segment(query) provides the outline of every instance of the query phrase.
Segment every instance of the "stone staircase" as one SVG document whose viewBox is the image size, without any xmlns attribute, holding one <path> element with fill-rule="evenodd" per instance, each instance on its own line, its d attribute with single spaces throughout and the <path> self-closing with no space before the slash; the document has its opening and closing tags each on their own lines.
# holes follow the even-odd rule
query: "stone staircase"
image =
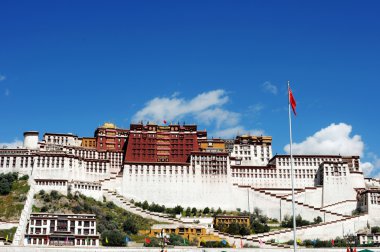
<svg viewBox="0 0 380 252">
<path fill-rule="evenodd" d="M 105 197 L 108 201 L 112 201 L 116 205 L 124 209 L 125 210 L 145 218 L 153 219 L 154 220 L 165 223 L 177 224 L 179 226 L 186 226 L 190 224 L 185 223 L 179 219 L 174 218 L 167 214 L 148 211 L 136 206 L 123 196 L 117 193 L 116 191 L 105 188 L 103 188 L 103 193 Z M 209 233 L 227 241 L 231 244 L 235 244 L 238 247 L 243 239 L 244 243 L 254 244 L 253 242 L 248 240 L 244 237 L 240 236 L 235 236 L 228 234 L 223 233 L 213 229 L 208 229 Z M 283 245 L 273 244 L 266 242 L 265 245 L 270 248 L 277 247 L 283 247 Z M 190 225 L 193 226 L 193 224 Z"/>
<path fill-rule="evenodd" d="M 320 209 L 322 209 L 338 205 L 343 204 L 349 202 L 357 202 L 357 200 L 345 200 L 343 201 L 338 202 L 328 205 L 324 206 Z"/>
<path fill-rule="evenodd" d="M 123 175 L 122 173 L 111 173 L 110 177 L 108 178 L 104 178 L 97 181 L 102 184 L 102 188 L 115 189 L 121 190 Z"/>
<path fill-rule="evenodd" d="M 340 218 L 351 217 L 349 216 L 323 209 L 319 207 L 315 207 L 296 200 L 295 199 L 295 204 L 297 204 L 299 206 L 305 207 L 312 210 L 320 212 L 322 215 L 325 214 L 329 214 L 338 218 Z M 285 195 L 281 196 L 267 191 L 259 188 L 255 188 L 251 187 L 251 189 L 255 191 L 268 196 L 273 197 L 282 201 L 286 201 L 287 202 L 292 203 L 292 199 L 290 198 L 289 200 L 288 196 L 290 195 Z M 302 191 L 298 191 L 297 193 L 302 193 Z"/>
<path fill-rule="evenodd" d="M 307 187 L 300 189 L 294 193 L 296 197 L 296 195 L 299 195 L 303 193 L 307 193 L 305 192 L 309 191 L 318 190 L 316 189 L 321 188 L 321 186 L 318 186 L 314 187 Z M 292 196 L 292 193 L 288 193 L 290 194 L 283 195 L 283 197 L 290 198 L 291 200 Z"/>
<path fill-rule="evenodd" d="M 258 234 L 246 236 L 247 241 L 248 240 L 252 240 L 254 242 L 259 242 L 259 240 L 266 241 L 274 239 L 275 240 L 280 235 L 288 234 L 289 237 L 292 238 L 293 230 L 292 228 L 286 228 L 284 229 Z M 310 230 L 315 228 L 317 227 L 321 227 L 325 229 L 329 226 L 338 224 L 351 221 L 354 221 L 355 218 L 358 218 L 368 216 L 365 214 L 361 214 L 363 215 L 355 216 L 351 216 L 345 217 L 339 220 L 336 220 L 322 223 L 305 226 L 295 228 L 297 233 L 301 231 L 305 231 L 311 232 Z M 334 236 L 333 238 L 337 235 L 335 234 L 331 234 Z"/>
<path fill-rule="evenodd" d="M 29 217 L 32 211 L 32 207 L 34 202 L 35 186 L 35 182 L 33 178 L 30 178 L 29 181 L 30 187 L 25 204 L 20 217 L 19 223 L 14 236 L 12 244 L 13 246 L 17 246 L 24 245 L 24 235 L 26 231 L 26 227 L 28 222 Z"/>
<path fill-rule="evenodd" d="M 103 188 L 103 193 L 105 197 L 108 201 L 112 201 L 116 205 L 130 212 L 146 218 L 152 219 L 160 222 L 185 225 L 183 224 L 185 223 L 176 218 L 173 218 L 167 214 L 148 211 L 136 206 L 123 196 L 117 193 L 116 191 L 105 188 Z"/>
</svg>

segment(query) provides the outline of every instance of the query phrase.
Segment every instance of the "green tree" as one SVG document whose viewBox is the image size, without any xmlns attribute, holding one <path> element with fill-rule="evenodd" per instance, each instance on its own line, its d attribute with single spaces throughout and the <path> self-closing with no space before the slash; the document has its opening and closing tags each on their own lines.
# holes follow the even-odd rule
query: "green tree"
<svg viewBox="0 0 380 252">
<path fill-rule="evenodd" d="M 247 226 L 243 225 L 240 226 L 239 234 L 243 236 L 248 235 L 250 234 L 250 230 Z"/>
<path fill-rule="evenodd" d="M 148 244 L 145 240 L 144 245 L 146 247 L 160 247 L 162 243 L 162 239 L 151 237 L 149 238 L 148 238 L 150 242 Z"/>
<path fill-rule="evenodd" d="M 222 212 L 221 208 L 219 207 L 216 212 L 215 214 L 218 215 L 220 215 Z"/>
<path fill-rule="evenodd" d="M 204 208 L 203 213 L 204 214 L 206 214 L 210 213 L 210 210 L 208 207 Z"/>
<path fill-rule="evenodd" d="M 125 246 L 125 239 L 122 233 L 118 230 L 106 230 L 102 233 L 101 238 L 101 239 L 103 246 Z"/>
<path fill-rule="evenodd" d="M 240 225 L 238 223 L 234 222 L 230 224 L 227 229 L 227 233 L 234 235 L 236 235 L 240 234 Z"/>
<path fill-rule="evenodd" d="M 257 220 L 255 220 L 251 222 L 251 226 L 252 230 L 256 233 L 263 233 L 268 232 L 270 231 L 270 227 L 268 225 Z"/>
<path fill-rule="evenodd" d="M 375 226 L 371 228 L 371 233 L 380 233 L 380 227 L 379 226 Z"/>
<path fill-rule="evenodd" d="M 52 200 L 56 200 L 60 198 L 60 195 L 58 191 L 54 190 L 53 189 L 50 193 L 50 196 Z"/>
<path fill-rule="evenodd" d="M 191 208 L 189 207 L 187 207 L 185 213 L 185 214 L 187 217 L 191 216 Z"/>
<path fill-rule="evenodd" d="M 318 224 L 322 222 L 323 221 L 321 217 L 319 216 L 315 218 L 314 218 L 313 222 L 314 224 Z"/>
<path fill-rule="evenodd" d="M 179 214 L 182 213 L 183 209 L 184 208 L 179 205 L 177 205 L 177 206 L 173 208 L 173 212 L 171 213 L 175 214 Z"/>
<path fill-rule="evenodd" d="M 28 180 L 29 178 L 29 176 L 28 175 L 24 175 L 20 177 L 19 180 Z"/>
<path fill-rule="evenodd" d="M 9 193 L 11 190 L 11 183 L 9 183 L 9 181 L 5 178 L 1 178 L 0 181 L 0 193 L 1 195 L 5 195 L 9 194 Z"/>
<path fill-rule="evenodd" d="M 180 246 L 189 245 L 189 243 L 190 243 L 188 239 L 186 239 L 179 235 L 174 234 L 170 234 L 170 236 L 169 241 L 170 245 L 176 246 Z"/>
<path fill-rule="evenodd" d="M 195 216 L 197 214 L 197 210 L 194 206 L 191 210 L 192 215 Z"/>
<path fill-rule="evenodd" d="M 147 210 L 149 207 L 149 203 L 145 200 L 142 204 L 142 208 L 145 210 Z"/>
<path fill-rule="evenodd" d="M 281 221 L 281 226 L 284 227 L 289 228 L 293 228 L 293 216 L 285 216 L 282 222 Z M 296 216 L 296 226 L 299 227 L 303 226 L 310 225 L 310 222 L 302 219 L 301 215 L 297 215 L 299 216 Z"/>
<path fill-rule="evenodd" d="M 123 228 L 124 232 L 131 234 L 137 234 L 138 230 L 137 226 L 136 225 L 132 219 L 130 218 L 126 219 L 123 223 Z"/>
</svg>

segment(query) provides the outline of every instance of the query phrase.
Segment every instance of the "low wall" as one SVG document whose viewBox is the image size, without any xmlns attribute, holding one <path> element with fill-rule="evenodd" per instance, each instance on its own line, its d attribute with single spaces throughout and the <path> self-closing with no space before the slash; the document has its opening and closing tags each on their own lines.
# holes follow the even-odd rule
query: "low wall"
<svg viewBox="0 0 380 252">
<path fill-rule="evenodd" d="M 17 227 L 19 223 L 17 222 L 0 222 L 0 230 L 9 229 L 14 228 L 12 227 Z"/>
<path fill-rule="evenodd" d="M 335 223 L 331 223 L 326 225 L 321 225 L 313 227 L 312 230 L 309 228 L 305 228 L 297 231 L 297 237 L 302 240 L 310 239 L 311 241 L 317 237 L 322 240 L 327 240 L 334 239 L 337 237 L 343 237 L 348 234 L 355 234 L 359 230 L 365 228 L 367 225 L 368 219 L 368 215 L 363 216 L 359 216 L 355 218 L 339 221 Z M 280 243 L 288 241 L 293 239 L 293 232 L 289 230 L 289 232 L 273 235 L 263 238 L 266 242 L 267 240 L 274 239 Z"/>
<path fill-rule="evenodd" d="M 351 215 L 353 210 L 355 210 L 357 207 L 357 202 L 355 201 L 346 201 L 348 202 L 343 202 L 339 204 L 334 205 L 325 207 L 322 209 L 330 211 L 347 215 Z"/>
<path fill-rule="evenodd" d="M 62 247 L 48 247 L 50 248 L 42 247 L 24 247 L 4 246 L 0 246 L 0 251 L 9 252 L 32 252 L 36 251 L 43 252 L 53 252 L 76 251 L 87 251 L 94 251 L 117 252 L 125 251 L 132 252 L 157 252 L 161 250 L 158 248 L 125 248 L 127 247 L 119 248 L 106 248 L 102 247 L 90 248 L 84 248 Z M 269 252 L 280 252 L 278 251 L 287 252 L 292 252 L 294 249 L 288 249 L 280 248 L 276 249 L 268 248 L 242 249 L 210 248 L 200 248 L 190 247 L 186 248 L 171 248 L 166 250 L 169 252 L 219 252 L 226 251 L 230 252 L 241 251 Z M 300 248 L 296 251 L 303 252 L 344 252 L 347 250 L 344 248 L 326 248 L 316 249 Z M 366 248 L 374 251 L 379 252 L 380 248 Z M 360 249 L 357 249 L 358 252 Z"/>
</svg>

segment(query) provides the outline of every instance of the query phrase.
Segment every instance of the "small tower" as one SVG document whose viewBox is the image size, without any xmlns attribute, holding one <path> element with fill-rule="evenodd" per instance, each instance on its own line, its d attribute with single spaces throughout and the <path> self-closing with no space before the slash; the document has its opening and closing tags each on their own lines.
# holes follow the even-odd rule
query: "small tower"
<svg viewBox="0 0 380 252">
<path fill-rule="evenodd" d="M 28 132 L 24 132 L 24 140 L 23 144 L 24 148 L 31 149 L 38 149 L 39 132 L 37 131 L 26 131 Z"/>
</svg>

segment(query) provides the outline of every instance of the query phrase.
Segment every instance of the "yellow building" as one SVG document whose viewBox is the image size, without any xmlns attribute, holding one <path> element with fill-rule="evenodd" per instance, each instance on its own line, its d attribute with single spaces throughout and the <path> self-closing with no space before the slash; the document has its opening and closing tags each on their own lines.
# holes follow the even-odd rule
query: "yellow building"
<svg viewBox="0 0 380 252">
<path fill-rule="evenodd" d="M 201 241 L 205 242 L 208 241 L 222 241 L 219 237 L 214 235 L 207 232 L 206 228 L 197 226 L 179 226 L 172 224 L 157 224 L 152 226 L 150 230 L 141 230 L 138 232 L 142 235 L 145 235 L 149 237 L 161 237 L 162 234 L 166 235 L 174 234 L 179 235 L 189 240 L 189 241 L 193 241 L 194 239 L 198 240 L 198 246 Z"/>
<path fill-rule="evenodd" d="M 249 216 L 245 216 L 227 215 L 217 215 L 214 220 L 214 226 L 221 225 L 225 225 L 228 227 L 230 224 L 235 223 L 249 227 L 250 225 L 250 218 Z"/>
<path fill-rule="evenodd" d="M 96 148 L 96 138 L 84 137 L 82 139 L 81 147 L 90 148 Z"/>
<path fill-rule="evenodd" d="M 209 151 L 214 152 L 212 151 L 219 152 L 224 152 L 226 151 L 225 142 L 221 139 L 206 139 L 202 140 L 199 140 L 199 146 L 202 151 Z"/>
</svg>

